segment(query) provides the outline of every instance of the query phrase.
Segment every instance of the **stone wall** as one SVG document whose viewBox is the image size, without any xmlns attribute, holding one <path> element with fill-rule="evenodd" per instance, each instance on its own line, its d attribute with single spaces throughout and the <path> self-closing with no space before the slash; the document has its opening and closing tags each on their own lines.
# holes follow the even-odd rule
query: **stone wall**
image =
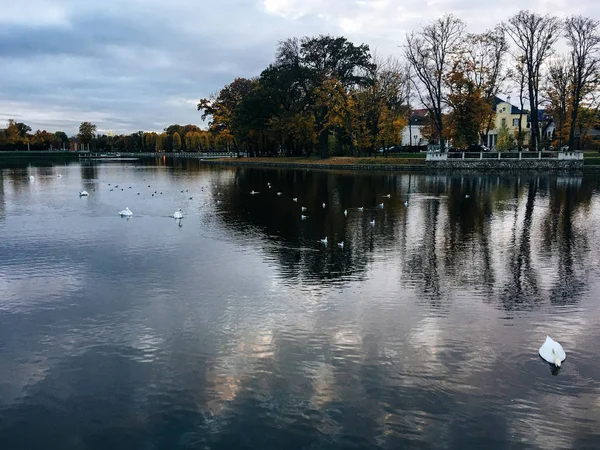
<svg viewBox="0 0 600 450">
<path fill-rule="evenodd" d="M 533 159 L 525 159 L 521 160 L 515 159 L 503 159 L 499 160 L 495 159 L 452 159 L 444 161 L 427 161 L 425 165 L 428 170 L 441 171 L 466 170 L 499 171 L 519 171 L 523 170 L 528 171 L 555 171 L 581 171 L 583 168 L 583 160 Z"/>
</svg>

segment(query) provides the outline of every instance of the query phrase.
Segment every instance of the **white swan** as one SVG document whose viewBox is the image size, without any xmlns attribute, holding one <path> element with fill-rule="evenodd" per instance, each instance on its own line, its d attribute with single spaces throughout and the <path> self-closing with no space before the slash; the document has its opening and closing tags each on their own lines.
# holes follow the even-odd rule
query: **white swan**
<svg viewBox="0 0 600 450">
<path fill-rule="evenodd" d="M 295 202 L 296 202 L 299 200 L 296 198 L 291 199 Z"/>
<path fill-rule="evenodd" d="M 348 214 L 347 209 L 345 209 L 344 212 L 344 216 L 347 216 Z"/>
<path fill-rule="evenodd" d="M 307 211 L 307 207 L 302 206 L 301 209 L 302 212 Z"/>
<path fill-rule="evenodd" d="M 277 192 L 277 195 L 280 196 L 282 195 L 282 192 Z"/>
<path fill-rule="evenodd" d="M 407 207 L 409 206 L 408 200 L 407 200 L 404 202 L 404 206 Z"/>
<path fill-rule="evenodd" d="M 130 211 L 128 207 L 126 207 L 125 210 L 120 211 L 119 214 L 123 217 L 131 217 L 133 214 L 131 210 Z"/>
<path fill-rule="evenodd" d="M 386 194 L 388 195 L 381 196 L 387 198 L 391 198 L 391 194 Z"/>
<path fill-rule="evenodd" d="M 358 211 L 363 212 L 364 211 L 364 207 L 358 207 Z"/>
<path fill-rule="evenodd" d="M 62 175 L 61 174 L 57 174 L 57 178 L 62 178 Z"/>
<path fill-rule="evenodd" d="M 380 209 L 381 207 L 383 210 L 384 204 L 385 203 L 382 203 L 378 205 Z"/>
<path fill-rule="evenodd" d="M 84 190 L 85 191 L 81 191 L 79 192 L 79 196 L 89 196 L 89 193 L 88 192 Z"/>
<path fill-rule="evenodd" d="M 326 238 L 320 240 L 321 243 L 327 245 L 328 241 L 327 237 L 324 237 Z"/>
<path fill-rule="evenodd" d="M 305 220 L 309 217 L 308 216 L 304 215 L 301 215 L 301 220 Z"/>
<path fill-rule="evenodd" d="M 31 175 L 29 177 L 29 181 L 35 181 L 35 177 Z"/>
<path fill-rule="evenodd" d="M 324 201 L 322 204 L 323 209 L 324 208 L 326 207 L 326 203 Z"/>
<path fill-rule="evenodd" d="M 255 195 L 260 193 L 258 192 L 253 190 L 249 193 L 252 195 Z"/>
<path fill-rule="evenodd" d="M 183 217 L 182 211 L 180 207 L 173 215 L 173 218 L 178 219 L 182 219 Z"/>
<path fill-rule="evenodd" d="M 566 354 L 561 345 L 548 336 L 547 335 L 546 340 L 539 350 L 539 355 L 550 364 L 553 364 L 560 368 L 561 362 L 566 359 Z"/>
<path fill-rule="evenodd" d="M 344 248 L 344 243 L 343 241 L 337 244 L 340 248 Z"/>
<path fill-rule="evenodd" d="M 375 220 L 374 219 L 369 222 L 370 224 L 370 225 L 374 226 L 375 224 Z"/>
</svg>

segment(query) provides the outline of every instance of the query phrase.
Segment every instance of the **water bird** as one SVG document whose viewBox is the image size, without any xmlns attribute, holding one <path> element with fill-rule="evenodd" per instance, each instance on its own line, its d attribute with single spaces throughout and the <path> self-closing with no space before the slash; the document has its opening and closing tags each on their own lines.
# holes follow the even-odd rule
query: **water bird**
<svg viewBox="0 0 600 450">
<path fill-rule="evenodd" d="M 384 204 L 382 203 L 378 205 L 380 207 L 378 208 L 383 208 L 384 206 Z"/>
<path fill-rule="evenodd" d="M 386 194 L 388 195 L 381 196 L 387 198 L 391 198 L 391 194 Z"/>
<path fill-rule="evenodd" d="M 260 193 L 258 192 L 253 190 L 249 193 L 252 195 L 255 195 Z"/>
<path fill-rule="evenodd" d="M 110 192 L 113 192 L 114 189 L 112 188 L 111 187 Z"/>
<path fill-rule="evenodd" d="M 467 194 L 465 196 L 466 199 L 470 198 L 470 196 L 471 195 Z"/>
<path fill-rule="evenodd" d="M 340 248 L 344 248 L 344 243 L 343 241 L 337 244 Z"/>
<path fill-rule="evenodd" d="M 179 191 L 182 193 L 184 193 L 184 190 Z"/>
<path fill-rule="evenodd" d="M 62 178 L 62 175 L 61 174 L 57 174 L 57 178 Z"/>
<path fill-rule="evenodd" d="M 162 195 L 163 194 L 161 190 L 160 194 Z"/>
<path fill-rule="evenodd" d="M 112 183 L 108 183 L 108 186 L 112 185 L 110 184 Z"/>
<path fill-rule="evenodd" d="M 127 207 L 125 209 L 119 212 L 119 214 L 123 217 L 131 217 L 133 214 L 131 210 Z"/>
<path fill-rule="evenodd" d="M 344 212 L 344 216 L 347 216 L 348 214 L 347 209 L 345 209 Z"/>
<path fill-rule="evenodd" d="M 129 186 L 129 189 L 132 189 L 132 186 Z"/>
<path fill-rule="evenodd" d="M 326 203 L 323 202 L 322 205 L 323 209 L 324 208 L 326 207 Z"/>
<path fill-rule="evenodd" d="M 35 179 L 35 177 L 31 175 L 29 177 L 29 181 L 34 181 Z"/>
<path fill-rule="evenodd" d="M 151 187 L 151 185 L 148 185 L 148 187 Z"/>
<path fill-rule="evenodd" d="M 182 219 L 183 217 L 182 211 L 180 207 L 173 215 L 173 218 L 178 219 Z"/>
<path fill-rule="evenodd" d="M 79 192 L 79 196 L 89 196 L 89 193 L 86 191 L 84 190 Z"/>
<path fill-rule="evenodd" d="M 374 226 L 375 224 L 375 220 L 374 219 L 369 222 L 369 224 Z"/>
<path fill-rule="evenodd" d="M 188 189 L 186 189 L 185 192 L 188 192 Z"/>
<path fill-rule="evenodd" d="M 301 215 L 301 220 L 305 220 L 309 217 L 308 216 L 304 215 Z"/>
<path fill-rule="evenodd" d="M 566 359 L 566 354 L 561 345 L 548 336 L 547 336 L 545 341 L 539 350 L 539 355 L 550 364 L 553 364 L 557 367 L 561 367 L 561 363 Z"/>
<path fill-rule="evenodd" d="M 277 195 L 280 196 L 282 195 L 282 192 L 277 192 Z"/>
<path fill-rule="evenodd" d="M 152 197 L 154 197 L 154 194 L 152 194 Z"/>
<path fill-rule="evenodd" d="M 123 188 L 121 188 L 121 191 L 123 191 Z"/>
<path fill-rule="evenodd" d="M 320 240 L 321 243 L 327 245 L 328 241 L 327 237 L 324 237 L 326 238 Z"/>
<path fill-rule="evenodd" d="M 193 200 L 193 197 L 189 197 L 189 200 Z"/>
<path fill-rule="evenodd" d="M 301 211 L 307 211 L 307 207 L 302 206 L 301 209 Z"/>
<path fill-rule="evenodd" d="M 362 212 L 363 210 L 364 212 L 364 207 L 358 207 L 358 211 Z"/>
<path fill-rule="evenodd" d="M 117 184 L 113 187 L 118 188 L 119 188 L 119 185 Z"/>
<path fill-rule="evenodd" d="M 140 192 L 137 192 L 137 195 L 140 195 Z"/>
<path fill-rule="evenodd" d="M 409 206 L 408 200 L 407 200 L 404 202 L 404 206 L 407 207 Z"/>
<path fill-rule="evenodd" d="M 291 199 L 295 202 L 296 202 L 299 200 L 296 198 Z"/>
</svg>

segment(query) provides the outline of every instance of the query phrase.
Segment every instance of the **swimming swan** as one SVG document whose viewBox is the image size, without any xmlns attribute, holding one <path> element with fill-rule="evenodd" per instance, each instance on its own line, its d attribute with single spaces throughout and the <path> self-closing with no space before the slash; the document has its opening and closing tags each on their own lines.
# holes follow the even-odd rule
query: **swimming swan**
<svg viewBox="0 0 600 450">
<path fill-rule="evenodd" d="M 130 217 L 134 214 L 128 209 L 130 208 L 126 207 L 125 210 L 120 211 L 119 214 L 123 217 Z"/>
<path fill-rule="evenodd" d="M 181 208 L 178 208 L 180 209 L 173 214 L 173 218 L 178 219 L 182 219 L 183 217 L 183 215 L 181 211 Z"/>
<path fill-rule="evenodd" d="M 539 355 L 550 364 L 554 364 L 555 366 L 560 367 L 562 362 L 566 359 L 566 354 L 561 345 L 548 336 L 547 335 L 546 340 L 539 350 Z"/>
<path fill-rule="evenodd" d="M 85 191 L 81 191 L 79 192 L 79 196 L 89 196 L 89 193 L 88 192 L 84 190 Z"/>
</svg>

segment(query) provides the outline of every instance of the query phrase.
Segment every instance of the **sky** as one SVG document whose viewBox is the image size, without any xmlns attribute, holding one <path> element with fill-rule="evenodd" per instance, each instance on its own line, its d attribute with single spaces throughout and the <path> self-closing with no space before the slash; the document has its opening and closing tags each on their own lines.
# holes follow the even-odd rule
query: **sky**
<svg viewBox="0 0 600 450">
<path fill-rule="evenodd" d="M 10 118 L 26 123 L 34 129 L 61 130 L 74 135 L 81 121 L 90 121 L 96 124 L 100 133 L 111 131 L 117 134 L 139 131 L 159 131 L 174 123 L 203 125 L 195 104 L 237 77 L 255 77 L 273 60 L 278 41 L 290 37 L 314 36 L 320 34 L 343 35 L 356 44 L 365 43 L 382 56 L 400 55 L 406 32 L 415 29 L 446 13 L 452 13 L 464 20 L 470 32 L 484 31 L 522 9 L 562 16 L 575 13 L 600 19 L 600 0 L 501 0 L 254 0 L 20 0 L 4 3 L 0 9 L 0 126 Z"/>
</svg>

